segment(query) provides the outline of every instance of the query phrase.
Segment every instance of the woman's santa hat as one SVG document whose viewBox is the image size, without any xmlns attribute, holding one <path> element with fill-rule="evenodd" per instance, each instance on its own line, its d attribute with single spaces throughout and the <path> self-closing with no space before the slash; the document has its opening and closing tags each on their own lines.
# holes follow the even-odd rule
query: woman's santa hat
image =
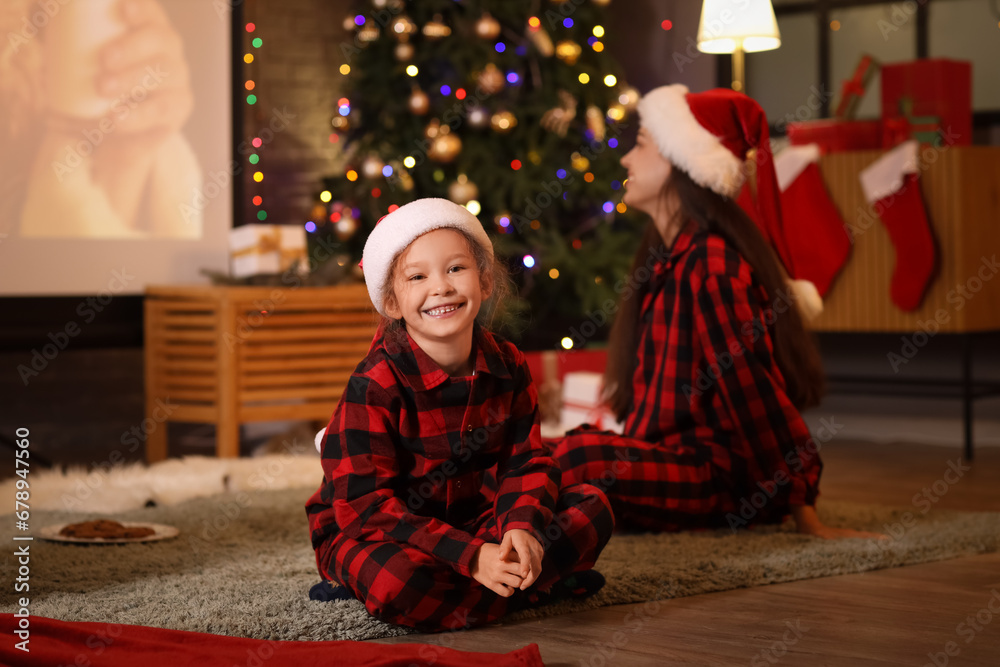
<svg viewBox="0 0 1000 667">
<path fill-rule="evenodd" d="M 651 134 L 661 154 L 700 185 L 728 198 L 736 199 L 756 224 L 778 255 L 790 277 L 796 275 L 793 259 L 786 247 L 780 205 L 780 193 L 771 152 L 766 115 L 758 103 L 744 94 L 728 89 L 717 89 L 691 94 L 685 86 L 677 84 L 656 88 L 642 97 L 638 104 L 641 126 Z M 804 281 L 788 281 L 803 314 L 814 316 L 822 311 L 822 303 L 814 287 L 803 285 Z M 756 201 L 752 196 L 746 180 L 746 163 L 751 151 L 755 151 L 753 162 L 756 168 Z"/>
<path fill-rule="evenodd" d="M 434 230 L 444 228 L 454 228 L 465 232 L 488 252 L 489 256 L 493 257 L 493 246 L 481 223 L 468 209 L 446 199 L 436 198 L 426 198 L 412 201 L 380 219 L 366 241 L 361 265 L 371 300 L 377 311 L 384 316 L 389 317 L 384 311 L 385 296 L 392 286 L 386 284 L 389 270 L 395 257 L 420 236 Z"/>
</svg>

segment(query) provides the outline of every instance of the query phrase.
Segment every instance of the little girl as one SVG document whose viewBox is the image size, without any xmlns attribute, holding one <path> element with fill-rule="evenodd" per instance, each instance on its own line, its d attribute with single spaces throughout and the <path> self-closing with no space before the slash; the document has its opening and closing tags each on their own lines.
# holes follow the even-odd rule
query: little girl
<svg viewBox="0 0 1000 667">
<path fill-rule="evenodd" d="M 508 611 L 566 596 L 594 594 L 603 584 L 603 577 L 590 570 L 613 531 L 613 518 L 605 494 L 589 484 L 561 485 L 561 473 L 540 438 L 536 393 L 524 357 L 513 345 L 490 334 L 475 321 L 485 300 L 505 285 L 489 239 L 478 219 L 463 207 L 442 199 L 421 199 L 384 216 L 365 243 L 362 265 L 372 302 L 385 319 L 368 354 L 351 377 L 322 442 L 323 483 L 306 505 L 318 567 L 326 582 L 313 588 L 313 599 L 359 598 L 374 617 L 426 631 L 464 628 L 495 621 Z"/>
</svg>

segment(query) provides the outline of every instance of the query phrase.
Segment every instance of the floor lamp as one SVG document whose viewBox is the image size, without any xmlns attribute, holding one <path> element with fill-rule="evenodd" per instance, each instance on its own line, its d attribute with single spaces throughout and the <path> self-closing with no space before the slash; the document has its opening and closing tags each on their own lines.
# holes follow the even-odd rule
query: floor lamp
<svg viewBox="0 0 1000 667">
<path fill-rule="evenodd" d="M 732 89 L 746 93 L 744 53 L 776 49 L 782 44 L 771 0 L 703 0 L 696 47 L 703 52 L 716 54 L 733 53 L 733 74 Z"/>
</svg>

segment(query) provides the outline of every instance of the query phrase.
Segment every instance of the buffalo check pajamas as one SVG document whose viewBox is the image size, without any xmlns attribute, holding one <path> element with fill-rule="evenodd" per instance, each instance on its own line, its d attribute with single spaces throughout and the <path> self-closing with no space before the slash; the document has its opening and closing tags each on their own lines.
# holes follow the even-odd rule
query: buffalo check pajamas
<svg viewBox="0 0 1000 667">
<path fill-rule="evenodd" d="M 742 527 L 756 523 L 782 521 L 792 505 L 814 505 L 822 465 L 806 424 L 785 392 L 785 381 L 775 359 L 769 325 L 793 304 L 778 300 L 771 304 L 748 264 L 723 237 L 700 230 L 691 222 L 679 234 L 666 258 L 657 263 L 637 297 L 642 298 L 632 401 L 621 435 L 584 425 L 552 443 L 565 480 L 576 483 L 590 482 L 608 493 L 619 527 L 669 531 L 723 526 Z"/>
<path fill-rule="evenodd" d="M 470 577 L 477 551 L 484 543 L 500 543 L 505 532 L 520 528 L 532 534 L 545 548 L 541 574 L 533 589 L 544 590 L 567 575 L 591 568 L 612 533 L 613 518 L 606 496 L 598 489 L 585 483 L 563 485 L 560 471 L 540 436 L 536 393 L 524 356 L 513 346 L 476 326 L 474 338 L 475 364 L 472 377 L 451 377 L 436 365 L 402 328 L 386 331 L 352 375 L 322 442 L 323 483 L 306 505 L 319 574 L 350 589 L 374 616 L 386 621 L 427 631 L 458 629 L 494 621 L 521 603 L 521 591 L 510 598 L 500 597 Z"/>
</svg>

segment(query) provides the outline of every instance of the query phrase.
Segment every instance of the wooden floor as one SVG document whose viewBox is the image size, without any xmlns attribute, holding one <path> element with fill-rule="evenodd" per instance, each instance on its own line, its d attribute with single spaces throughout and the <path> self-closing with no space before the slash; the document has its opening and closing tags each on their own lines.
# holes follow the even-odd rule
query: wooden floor
<svg viewBox="0 0 1000 667">
<path fill-rule="evenodd" d="M 474 651 L 505 652 L 536 642 L 547 666 L 661 665 L 851 665 L 882 665 L 1000 667 L 1000 554 L 994 554 L 866 573 L 801 581 L 642 604 L 625 605 L 444 635 L 419 635 L 381 640 L 385 643 L 421 642 Z M 959 449 L 908 445 L 872 445 L 829 443 L 822 452 L 825 461 L 820 500 L 833 499 L 909 507 L 915 494 L 932 485 L 960 458 Z M 978 451 L 971 469 L 940 498 L 938 507 L 971 511 L 1000 511 L 1000 448 Z"/>
</svg>

